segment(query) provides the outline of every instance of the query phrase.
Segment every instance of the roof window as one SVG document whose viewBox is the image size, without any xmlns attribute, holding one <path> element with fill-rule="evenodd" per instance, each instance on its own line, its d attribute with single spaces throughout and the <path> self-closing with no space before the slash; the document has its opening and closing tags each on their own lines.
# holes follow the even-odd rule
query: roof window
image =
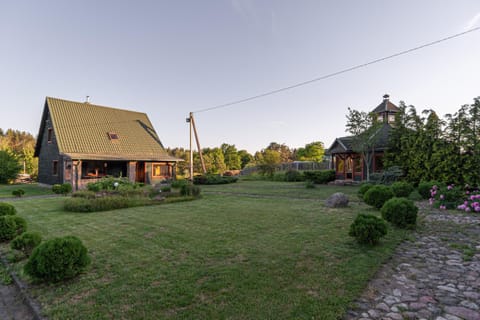
<svg viewBox="0 0 480 320">
<path fill-rule="evenodd" d="M 118 134 L 114 132 L 108 132 L 108 137 L 109 135 L 110 140 L 118 140 L 119 138 Z"/>
</svg>

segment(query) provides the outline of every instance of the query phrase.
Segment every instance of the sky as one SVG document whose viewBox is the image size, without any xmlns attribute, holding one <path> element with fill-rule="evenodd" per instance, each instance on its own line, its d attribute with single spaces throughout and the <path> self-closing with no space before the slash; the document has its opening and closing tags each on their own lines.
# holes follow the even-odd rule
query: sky
<svg viewBox="0 0 480 320">
<path fill-rule="evenodd" d="M 387 93 L 395 104 L 403 101 L 418 110 L 433 109 L 440 115 L 454 112 L 480 95 L 480 30 L 409 54 L 287 91 L 225 108 L 195 113 L 200 110 L 292 85 L 377 59 L 480 26 L 480 0 L 411 0 L 395 1 L 373 0 L 331 0 L 203 0 L 135 0 L 70 1 L 60 0 L 0 0 L 0 128 L 21 130 L 37 135 L 46 96 L 84 102 L 88 94 L 91 103 L 147 113 L 165 147 L 189 147 L 189 128 L 185 118 L 193 111 L 202 147 L 213 147 L 228 143 L 253 153 L 275 142 L 297 148 L 314 141 L 322 141 L 328 149 L 336 137 L 344 136 L 348 107 L 363 111 L 372 111 Z"/>
</svg>

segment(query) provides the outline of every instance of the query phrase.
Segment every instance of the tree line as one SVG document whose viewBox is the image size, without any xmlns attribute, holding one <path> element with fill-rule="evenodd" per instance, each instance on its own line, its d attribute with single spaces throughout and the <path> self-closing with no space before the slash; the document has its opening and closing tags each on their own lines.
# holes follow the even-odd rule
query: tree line
<svg viewBox="0 0 480 320">
<path fill-rule="evenodd" d="M 237 170 L 241 170 L 247 167 L 256 166 L 273 166 L 282 163 L 297 161 L 310 161 L 319 162 L 323 161 L 324 151 L 324 147 L 323 143 L 319 141 L 315 141 L 297 149 L 288 147 L 286 144 L 281 144 L 274 142 L 271 143 L 265 148 L 252 154 L 245 150 L 238 150 L 235 145 L 224 143 L 219 147 L 209 148 L 203 148 L 202 153 L 204 160 L 207 173 L 214 174 L 221 174 L 226 171 Z M 180 148 L 167 148 L 168 153 L 185 161 L 179 163 L 177 167 L 178 173 L 187 175 L 189 168 L 189 160 L 190 154 L 188 149 Z M 197 151 L 193 151 L 193 160 L 194 172 L 202 172 L 200 157 Z"/>
<path fill-rule="evenodd" d="M 441 119 L 433 109 L 425 110 L 419 114 L 414 106 L 401 102 L 399 106 L 400 110 L 396 117 L 389 139 L 389 146 L 384 158 L 385 167 L 399 166 L 403 169 L 403 173 L 406 180 L 415 183 L 434 180 L 462 185 L 467 184 L 474 186 L 480 186 L 480 97 L 476 97 L 472 103 L 461 106 L 459 110 L 453 114 L 447 114 Z"/>
<path fill-rule="evenodd" d="M 17 173 L 22 172 L 29 174 L 34 178 L 36 178 L 38 171 L 38 159 L 34 158 L 34 153 L 36 140 L 34 136 L 28 132 L 11 129 L 4 130 L 0 128 L 0 156 L 1 160 L 0 171 L 10 172 L 8 180 L 15 177 Z M 0 176 L 0 180 L 4 180 Z M 5 176 L 3 173 L 1 176 Z M 0 181 L 1 182 L 7 182 L 5 181 Z"/>
</svg>

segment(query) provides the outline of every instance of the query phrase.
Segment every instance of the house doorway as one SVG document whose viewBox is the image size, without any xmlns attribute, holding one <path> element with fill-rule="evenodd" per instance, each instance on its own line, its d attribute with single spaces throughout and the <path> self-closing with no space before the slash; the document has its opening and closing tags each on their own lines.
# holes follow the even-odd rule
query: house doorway
<svg viewBox="0 0 480 320">
<path fill-rule="evenodd" d="M 136 163 L 136 176 L 135 181 L 141 183 L 145 183 L 145 162 L 140 162 L 140 161 Z"/>
</svg>

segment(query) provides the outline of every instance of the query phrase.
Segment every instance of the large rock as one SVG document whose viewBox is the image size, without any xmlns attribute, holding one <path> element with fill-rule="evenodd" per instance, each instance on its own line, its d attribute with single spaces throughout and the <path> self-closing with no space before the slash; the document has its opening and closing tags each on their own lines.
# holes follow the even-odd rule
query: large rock
<svg viewBox="0 0 480 320">
<path fill-rule="evenodd" d="M 325 201 L 325 205 L 328 207 L 334 208 L 343 207 L 347 207 L 349 202 L 348 196 L 342 193 L 335 193 L 332 195 Z"/>
</svg>

